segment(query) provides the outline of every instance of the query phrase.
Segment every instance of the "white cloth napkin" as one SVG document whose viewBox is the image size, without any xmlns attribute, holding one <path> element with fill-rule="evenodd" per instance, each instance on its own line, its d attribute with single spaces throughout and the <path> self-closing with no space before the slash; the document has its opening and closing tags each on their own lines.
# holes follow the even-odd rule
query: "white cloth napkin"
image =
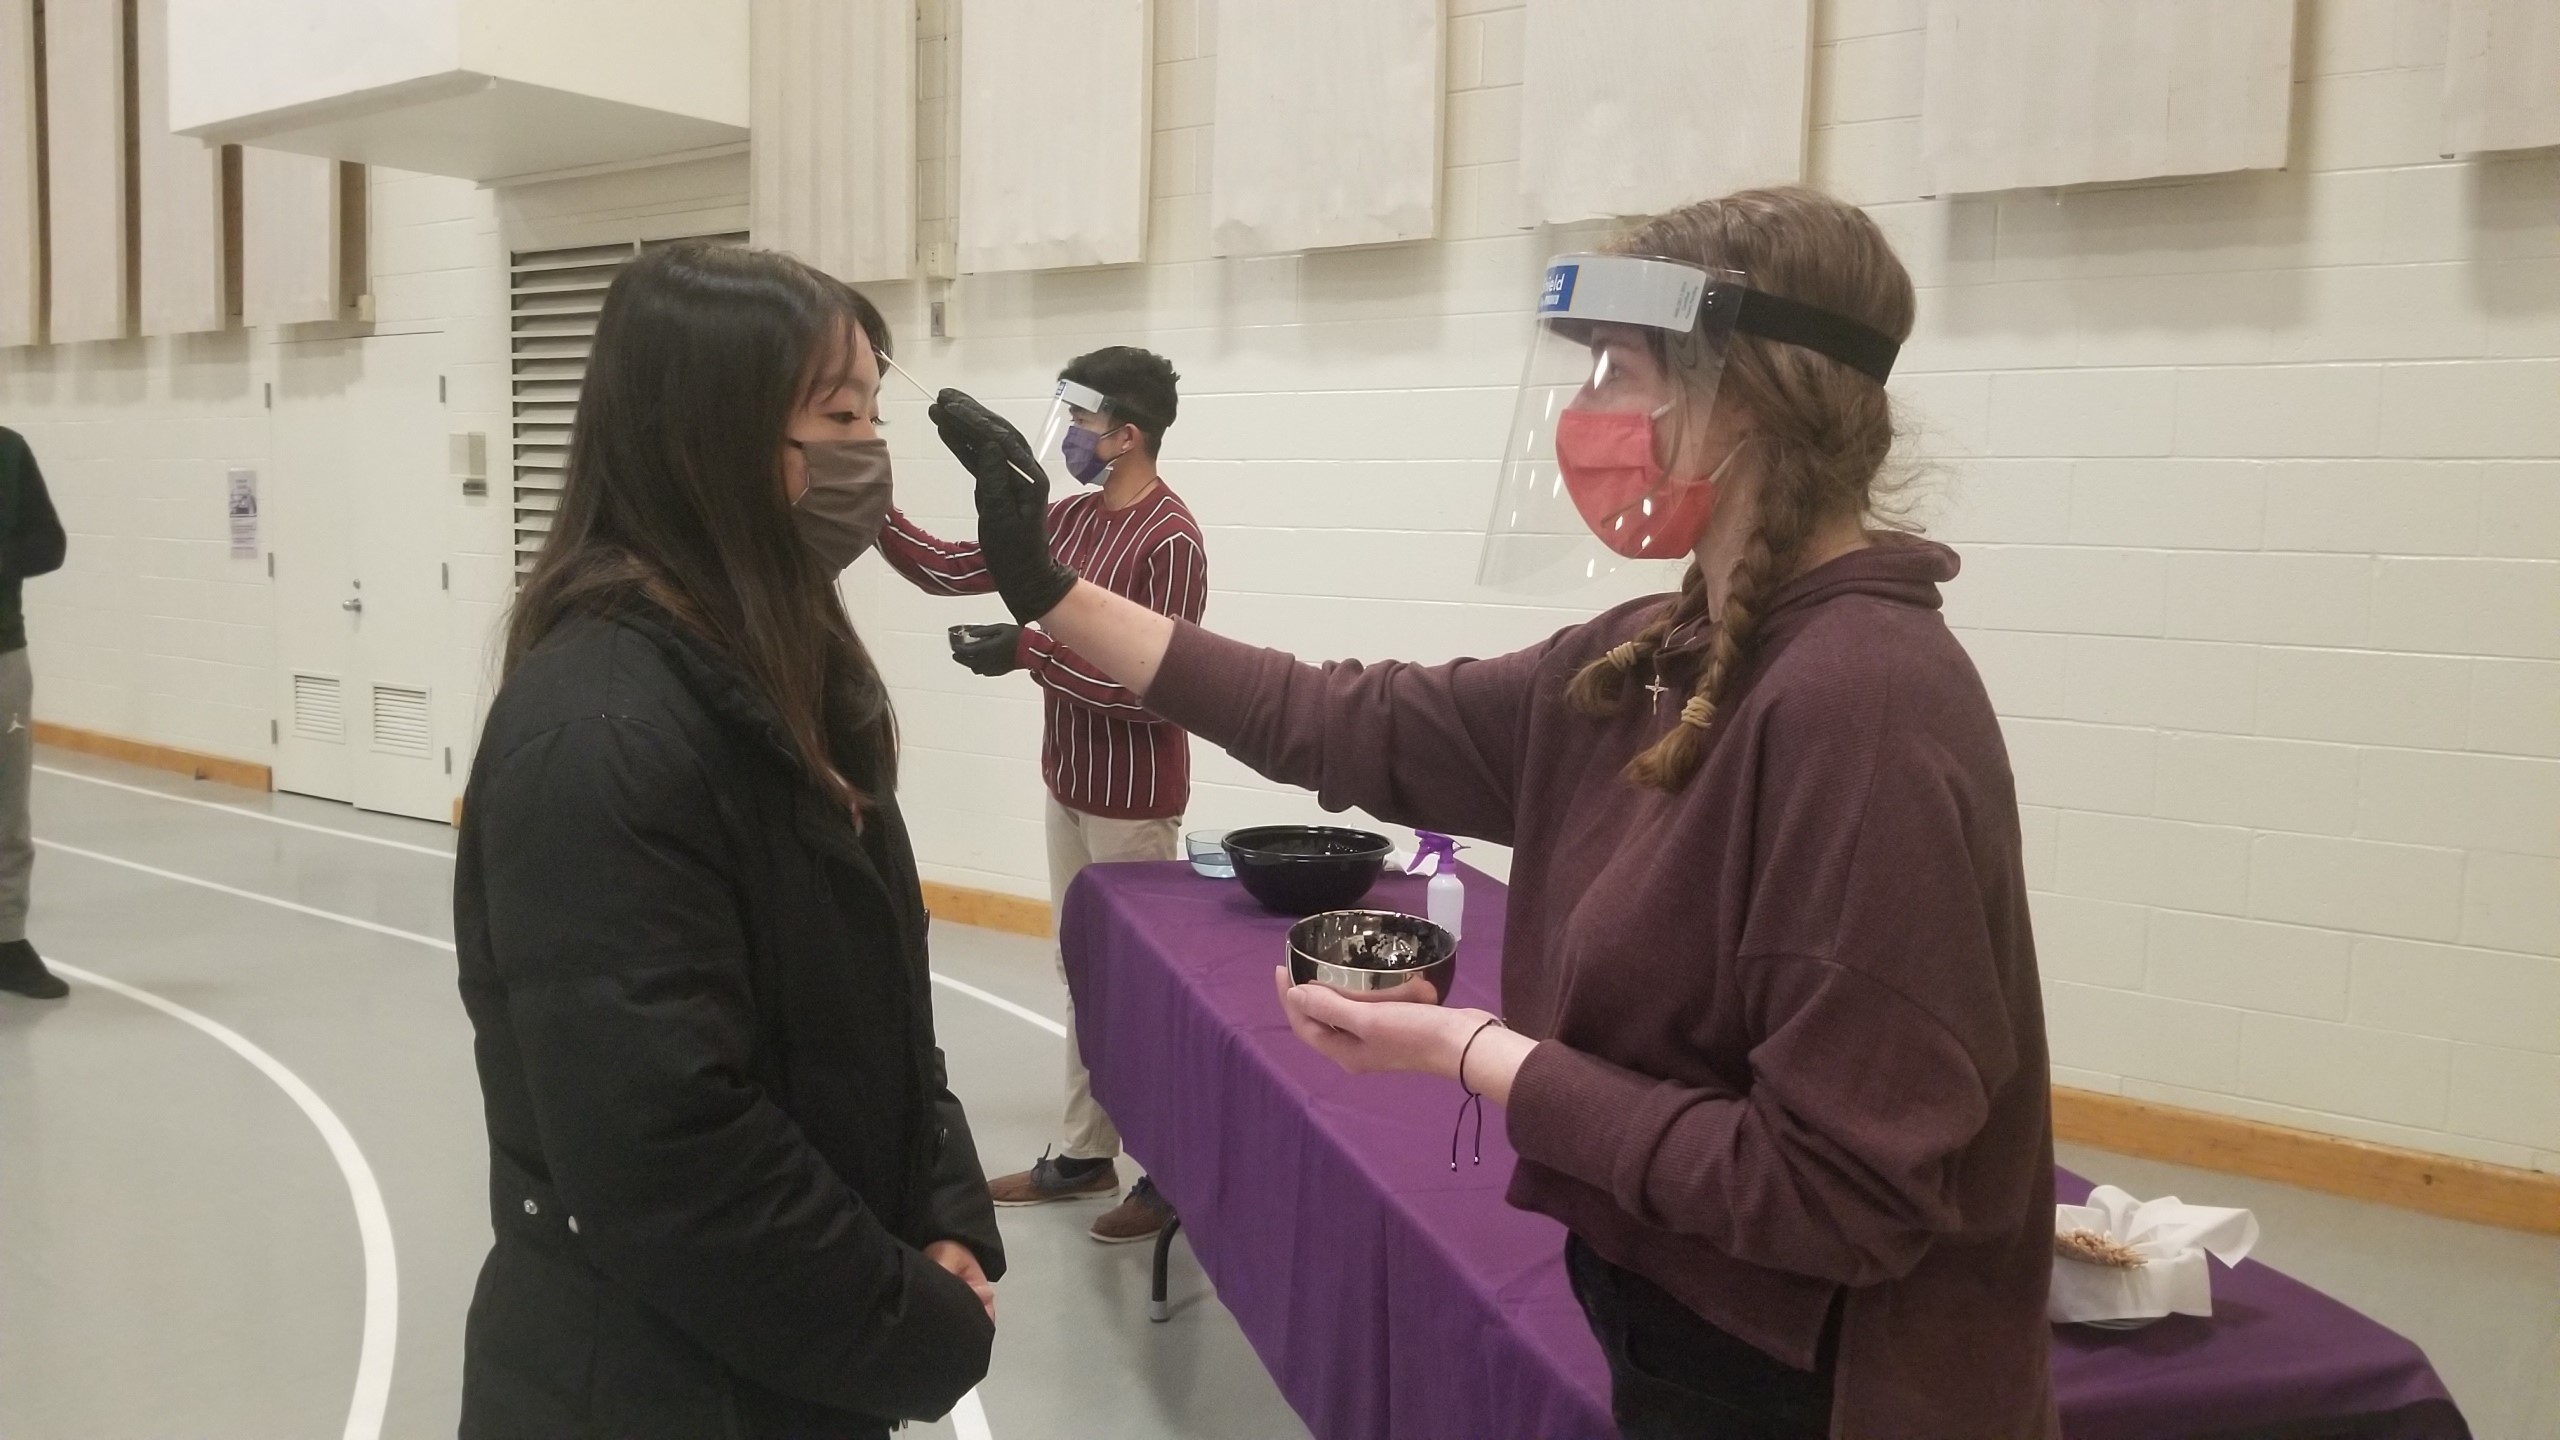
<svg viewBox="0 0 2560 1440">
<path fill-rule="evenodd" d="M 2144 1202 L 2114 1186 L 2096 1186 L 2085 1205 L 2056 1205 L 2056 1237 L 2085 1228 L 2127 1245 L 2146 1260 L 2140 1267 L 2116 1268 L 2056 1255 L 2048 1308 L 2049 1319 L 2057 1323 L 2099 1323 L 2160 1318 L 2169 1314 L 2212 1315 L 2211 1275 L 2205 1256 L 2209 1253 L 2229 1267 L 2244 1259 L 2260 1237 L 2260 1225 L 2249 1210 L 2188 1205 L 2173 1196 Z"/>
</svg>

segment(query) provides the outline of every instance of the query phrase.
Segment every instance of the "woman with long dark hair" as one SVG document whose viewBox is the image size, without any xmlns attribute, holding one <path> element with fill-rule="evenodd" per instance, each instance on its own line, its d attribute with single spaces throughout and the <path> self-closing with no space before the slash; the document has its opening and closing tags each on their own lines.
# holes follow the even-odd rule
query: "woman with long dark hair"
<svg viewBox="0 0 2560 1440">
<path fill-rule="evenodd" d="M 1495 576 L 1557 565 L 1583 576 L 1617 556 L 1688 560 L 1679 592 L 1630 603 L 1511 655 L 1439 665 L 1305 665 L 1161 617 L 1059 570 L 1041 548 L 1039 463 L 1003 422 L 955 391 L 934 410 L 946 441 L 978 477 L 982 548 L 1005 602 L 1142 695 L 1149 709 L 1335 807 L 1515 845 L 1502 973 L 1505 1016 L 1281 983 L 1283 1012 L 1300 1038 L 1350 1069 L 1433 1072 L 1505 1106 L 1519 1160 L 1509 1198 L 1568 1227 L 1567 1269 L 1613 1372 L 1617 1418 L 1626 1437 L 2030 1437 L 2055 1435 L 2045 1313 L 2053 1201 L 2046 1052 L 2013 783 L 1991 702 L 1938 611 L 1954 552 L 1873 524 L 1895 428 L 1884 382 L 1915 318 L 1912 281 L 1869 216 L 1820 193 L 1789 188 L 1707 200 L 1640 224 L 1607 253 L 1558 257 L 1544 278 L 1538 355 L 1520 393 L 1485 561 Z"/>
<path fill-rule="evenodd" d="M 468 1316 L 461 1434 L 467 1437 L 877 1437 L 901 1420 L 942 1415 L 987 1372 L 1003 1257 L 978 1157 L 934 1040 L 920 884 L 895 798 L 897 734 L 887 694 L 834 589 L 838 573 L 870 545 L 890 501 L 887 453 L 875 430 L 885 325 L 863 296 L 788 257 L 686 243 L 644 254 L 609 289 L 578 406 L 560 512 L 510 619 L 503 673 L 466 794 L 456 887 L 457 941 L 490 1138 L 493 1244 Z"/>
</svg>

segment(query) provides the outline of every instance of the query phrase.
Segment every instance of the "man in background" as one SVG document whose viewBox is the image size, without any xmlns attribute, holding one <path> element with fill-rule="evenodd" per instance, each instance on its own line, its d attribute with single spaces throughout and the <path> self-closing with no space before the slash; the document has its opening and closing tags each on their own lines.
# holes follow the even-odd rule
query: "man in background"
<svg viewBox="0 0 2560 1440">
<path fill-rule="evenodd" d="M 954 646 L 955 660 L 985 677 L 1027 670 L 1043 692 L 1049 881 L 1056 915 L 1072 880 L 1088 863 L 1178 859 L 1190 779 L 1188 734 L 1150 714 L 1137 696 L 1040 630 L 1007 624 L 972 627 Z M 1157 472 L 1161 445 L 1178 409 L 1178 376 L 1168 361 L 1146 350 L 1116 345 L 1076 358 L 1061 371 L 1060 397 L 1074 397 L 1059 454 L 1041 458 L 1063 466 L 1088 489 L 1055 502 L 1046 519 L 1051 553 L 1086 579 L 1168 616 L 1198 622 L 1207 592 L 1205 550 L 1194 517 Z M 1120 1135 L 1092 1094 L 1069 1003 L 1063 1153 L 1042 1156 L 1031 1169 L 988 1182 L 996 1205 L 1019 1206 L 1117 1195 Z M 937 594 L 989 594 L 993 586 L 977 546 L 939 540 L 894 511 L 878 545 L 885 560 L 919 587 Z M 1172 1211 L 1143 1177 L 1123 1202 L 1097 1219 L 1088 1232 L 1098 1241 L 1121 1244 L 1153 1238 L 1170 1221 Z"/>
<path fill-rule="evenodd" d="M 32 681 L 21 601 L 21 581 L 59 569 L 65 558 L 66 538 L 31 450 L 16 431 L 0 426 L 0 728 L 0 811 L 0 990 L 39 999 L 58 999 L 68 994 L 68 985 L 50 972 L 25 936 L 34 854 L 29 808 L 33 757 Z"/>
</svg>

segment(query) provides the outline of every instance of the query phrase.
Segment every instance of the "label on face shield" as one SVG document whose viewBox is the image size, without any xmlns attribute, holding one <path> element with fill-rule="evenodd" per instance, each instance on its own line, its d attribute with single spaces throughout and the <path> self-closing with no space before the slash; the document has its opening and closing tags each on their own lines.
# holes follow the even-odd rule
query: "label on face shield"
<svg viewBox="0 0 2560 1440">
<path fill-rule="evenodd" d="M 1580 271 L 1578 264 L 1557 264 L 1549 267 L 1539 308 L 1541 314 L 1566 312 L 1570 310 Z"/>
<path fill-rule="evenodd" d="M 1551 323 L 1564 319 L 1645 326 L 1685 333 L 1696 323 L 1701 302 L 1715 276 L 1694 264 L 1649 257 L 1580 253 L 1551 257 L 1537 313 Z M 1743 276 L 1730 274 L 1731 282 L 1743 283 Z"/>
</svg>

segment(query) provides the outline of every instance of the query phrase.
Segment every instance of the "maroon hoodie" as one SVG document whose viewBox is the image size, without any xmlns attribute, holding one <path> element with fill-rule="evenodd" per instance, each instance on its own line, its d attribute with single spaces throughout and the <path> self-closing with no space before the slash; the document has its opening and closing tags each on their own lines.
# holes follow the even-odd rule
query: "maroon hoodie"
<svg viewBox="0 0 2560 1440">
<path fill-rule="evenodd" d="M 1846 1290 L 1837 1360 L 1834 1434 L 1916 1440 L 2054 1436 L 2046 1316 L 2053 1200 L 2047 1059 L 2012 777 L 1993 710 L 1969 659 L 1941 620 L 1937 584 L 1956 575 L 1956 555 L 1937 544 L 1895 539 L 1821 565 L 1771 596 L 1759 656 L 1717 720 L 1703 770 L 1676 796 L 1636 788 L 1619 771 L 1674 723 L 1711 631 L 1703 624 L 1666 650 L 1668 693 L 1610 720 L 1582 717 L 1564 699 L 1576 672 L 1640 630 L 1666 600 L 1638 601 L 1496 660 L 1313 667 L 1181 625 L 1146 703 L 1272 778 L 1316 789 L 1325 805 L 1515 846 L 1502 986 L 1509 1024 L 1537 1041 L 1510 1095 L 1514 1204 L 1557 1217 L 1606 1259 L 1653 1279 L 1711 1322 L 1787 1362 L 1810 1369 L 1834 1294 Z"/>
</svg>

